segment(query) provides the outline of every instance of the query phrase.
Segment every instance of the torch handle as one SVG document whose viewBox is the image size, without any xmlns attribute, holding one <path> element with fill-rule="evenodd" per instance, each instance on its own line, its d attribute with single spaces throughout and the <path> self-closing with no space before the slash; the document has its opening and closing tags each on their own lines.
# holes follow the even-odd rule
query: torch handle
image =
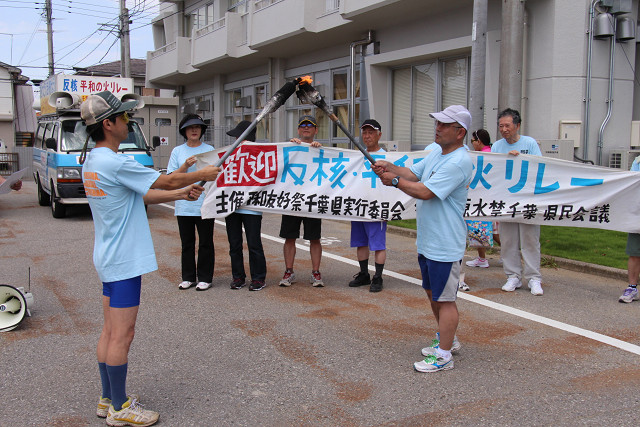
<svg viewBox="0 0 640 427">
<path fill-rule="evenodd" d="M 375 160 L 361 143 L 355 139 L 335 115 L 332 114 L 333 117 L 335 117 L 334 123 L 344 132 L 354 145 L 360 150 L 367 160 L 369 160 L 372 166 L 376 162 Z"/>
<path fill-rule="evenodd" d="M 214 162 L 213 166 L 220 167 L 233 151 L 245 140 L 247 136 L 257 125 L 259 121 L 257 117 L 247 128 L 236 140 L 233 144 L 229 146 L 223 155 L 219 159 Z M 206 181 L 202 181 L 198 184 L 203 187 Z"/>
</svg>

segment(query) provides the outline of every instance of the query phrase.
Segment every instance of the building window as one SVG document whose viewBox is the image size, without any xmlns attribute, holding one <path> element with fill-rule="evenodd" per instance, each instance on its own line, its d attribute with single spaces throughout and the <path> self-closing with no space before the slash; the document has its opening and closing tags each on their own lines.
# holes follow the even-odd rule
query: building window
<svg viewBox="0 0 640 427">
<path fill-rule="evenodd" d="M 234 12 L 242 14 L 247 13 L 248 9 L 248 0 L 228 0 L 228 6 L 227 10 L 230 12 Z"/>
<path fill-rule="evenodd" d="M 169 118 L 156 118 L 155 121 L 155 126 L 171 126 L 171 119 Z"/>
<path fill-rule="evenodd" d="M 257 115 L 263 110 L 267 101 L 268 83 L 262 83 L 260 84 L 245 86 L 240 88 L 228 89 L 225 93 L 227 107 L 225 112 L 226 128 L 225 132 L 235 127 L 240 121 L 245 120 L 252 122 Z M 260 121 L 256 127 L 256 140 L 261 142 L 269 139 L 269 120 L 265 119 Z M 231 145 L 236 139 L 228 136 L 224 140 L 224 145 Z"/>
<path fill-rule="evenodd" d="M 392 140 L 403 141 L 411 141 L 413 149 L 420 149 L 435 141 L 435 134 L 434 121 L 428 114 L 455 104 L 466 105 L 468 100 L 469 57 L 449 59 L 440 59 L 423 64 L 411 66 L 393 70 L 392 121 Z"/>
</svg>

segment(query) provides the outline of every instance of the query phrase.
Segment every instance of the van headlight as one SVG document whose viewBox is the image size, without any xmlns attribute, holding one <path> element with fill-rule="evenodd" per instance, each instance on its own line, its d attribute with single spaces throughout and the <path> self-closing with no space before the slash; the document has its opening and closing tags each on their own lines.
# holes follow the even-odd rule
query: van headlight
<svg viewBox="0 0 640 427">
<path fill-rule="evenodd" d="M 58 182 L 81 182 L 81 169 L 74 167 L 58 167 L 57 170 L 57 178 Z"/>
</svg>

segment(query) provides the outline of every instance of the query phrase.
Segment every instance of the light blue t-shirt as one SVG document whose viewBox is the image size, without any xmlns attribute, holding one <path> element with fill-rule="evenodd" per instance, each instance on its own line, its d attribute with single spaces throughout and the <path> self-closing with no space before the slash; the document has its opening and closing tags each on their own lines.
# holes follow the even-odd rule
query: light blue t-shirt
<svg viewBox="0 0 640 427">
<path fill-rule="evenodd" d="M 213 147 L 206 143 L 202 143 L 197 147 L 191 147 L 184 143 L 184 144 L 177 146 L 172 150 L 167 169 L 167 173 L 171 173 L 179 168 L 183 165 L 187 158 L 202 153 L 212 151 Z M 175 216 L 201 216 L 201 207 L 203 203 L 205 195 L 202 193 L 198 200 L 193 201 L 183 200 L 179 200 L 175 201 Z M 195 165 L 188 168 L 187 172 L 193 172 L 197 170 Z"/>
<path fill-rule="evenodd" d="M 635 158 L 630 168 L 630 171 L 640 171 L 640 156 L 639 156 Z"/>
<path fill-rule="evenodd" d="M 534 138 L 527 136 L 521 135 L 519 140 L 512 144 L 509 143 L 503 138 L 495 142 L 494 143 L 491 148 L 491 152 L 496 153 L 501 153 L 506 154 L 510 151 L 517 150 L 522 154 L 526 154 L 542 156 L 541 151 L 538 144 Z"/>
<path fill-rule="evenodd" d="M 431 260 L 443 262 L 449 262 L 460 261 L 463 257 L 466 249 L 467 227 L 463 217 L 467 200 L 468 186 L 472 176 L 472 161 L 467 151 L 463 146 L 453 152 L 445 155 L 437 151 L 433 151 L 419 162 L 409 168 L 423 184 L 437 196 L 428 200 L 417 200 L 417 243 L 418 253 Z"/>
<path fill-rule="evenodd" d="M 110 282 L 132 278 L 158 269 L 143 198 L 160 175 L 158 171 L 145 167 L 125 154 L 118 154 L 105 147 L 92 149 L 83 166 L 83 182 L 93 217 L 95 234 L 93 261 L 101 281 Z"/>
<path fill-rule="evenodd" d="M 432 142 L 424 148 L 424 151 L 436 151 L 441 152 L 441 147 L 438 143 L 434 142 Z"/>
</svg>

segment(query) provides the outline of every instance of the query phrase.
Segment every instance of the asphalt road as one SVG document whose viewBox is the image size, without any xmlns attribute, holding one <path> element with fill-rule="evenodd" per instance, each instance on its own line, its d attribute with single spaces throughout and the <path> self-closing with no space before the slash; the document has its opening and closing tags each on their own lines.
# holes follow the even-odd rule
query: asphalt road
<svg viewBox="0 0 640 427">
<path fill-rule="evenodd" d="M 435 326 L 424 291 L 417 285 L 419 276 L 414 238 L 389 233 L 384 291 L 377 293 L 345 286 L 358 269 L 349 242 L 349 223 L 324 220 L 322 273 L 327 287 L 311 288 L 309 254 L 301 239 L 295 266 L 300 281 L 288 289 L 276 286 L 283 272 L 282 243 L 277 237 L 280 216 L 265 215 L 263 223 L 264 243 L 268 264 L 267 288 L 258 292 L 229 289 L 230 271 L 226 233 L 222 224 L 215 227 L 216 260 L 214 287 L 205 292 L 180 291 L 180 242 L 173 211 L 167 206 L 151 206 L 148 211 L 160 269 L 143 277 L 143 295 L 136 336 L 130 353 L 128 391 L 139 394 L 148 408 L 160 411 L 160 426 L 268 426 L 559 425 L 638 425 L 640 331 L 640 302 L 620 304 L 617 300 L 626 282 L 564 269 L 543 269 L 543 297 L 533 297 L 525 287 L 511 294 L 499 290 L 505 279 L 496 258 L 488 269 L 465 269 L 471 291 L 459 296 L 460 321 L 458 336 L 462 344 L 453 370 L 428 374 L 413 372 L 412 363 L 420 359 L 420 349 L 431 342 Z M 48 208 L 37 206 L 35 184 L 27 182 L 19 193 L 0 195 L 0 283 L 26 287 L 29 267 L 35 303 L 31 314 L 17 329 L 0 334 L 0 426 L 102 426 L 105 422 L 94 415 L 100 389 L 95 349 L 101 325 L 100 284 L 92 263 L 93 229 L 89 208 L 73 208 L 66 219 L 53 219 Z"/>
</svg>

